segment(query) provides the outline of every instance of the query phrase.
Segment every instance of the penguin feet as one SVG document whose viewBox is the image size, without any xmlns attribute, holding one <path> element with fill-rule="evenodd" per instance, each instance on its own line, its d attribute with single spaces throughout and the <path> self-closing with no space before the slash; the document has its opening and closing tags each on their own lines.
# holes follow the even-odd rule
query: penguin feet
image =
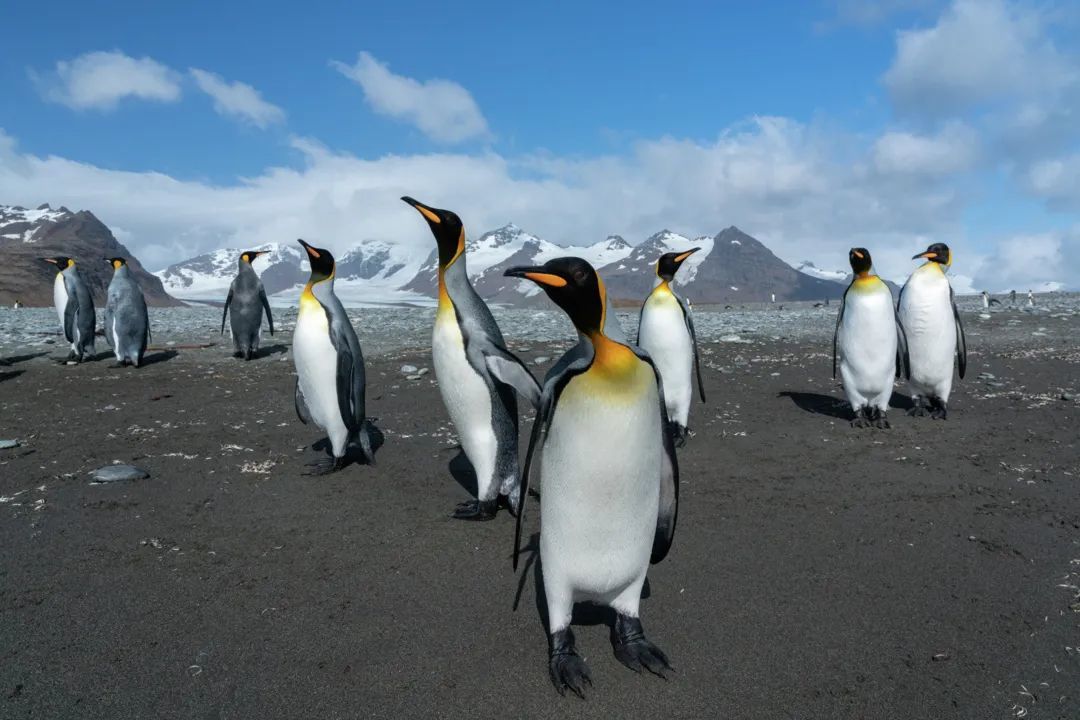
<svg viewBox="0 0 1080 720">
<path fill-rule="evenodd" d="M 680 448 L 684 447 L 689 436 L 689 431 L 687 427 L 679 424 L 679 423 L 673 421 L 669 423 L 670 433 L 674 443 L 675 447 Z"/>
<path fill-rule="evenodd" d="M 947 420 L 947 408 L 945 403 L 939 399 L 935 398 L 931 398 L 930 403 L 930 408 L 929 415 L 933 419 Z"/>
<path fill-rule="evenodd" d="M 644 669 L 666 680 L 663 670 L 673 670 L 665 654 L 644 636 L 643 628 L 639 618 L 616 613 L 614 651 L 616 658 L 627 667 L 639 673 Z"/>
<path fill-rule="evenodd" d="M 345 458 L 328 457 L 321 460 L 306 465 L 307 469 L 303 474 L 307 476 L 325 476 L 338 471 L 345 467 L 346 463 Z"/>
<path fill-rule="evenodd" d="M 871 419 L 868 412 L 868 409 L 864 407 L 856 411 L 855 417 L 851 422 L 851 427 L 861 429 L 871 427 Z"/>
<path fill-rule="evenodd" d="M 873 427 L 880 429 L 890 429 L 891 427 L 885 412 L 875 408 L 874 410 Z"/>
<path fill-rule="evenodd" d="M 584 661 L 576 651 L 574 635 L 570 627 L 549 635 L 550 648 L 549 653 L 549 671 L 552 682 L 559 694 L 564 697 L 567 688 L 580 698 L 584 699 L 585 686 L 593 687 L 588 667 Z"/>
<path fill-rule="evenodd" d="M 467 501 L 458 505 L 452 515 L 454 519 L 474 521 L 488 521 L 494 519 L 496 515 L 498 506 L 498 499 L 484 501 L 476 500 Z"/>
</svg>

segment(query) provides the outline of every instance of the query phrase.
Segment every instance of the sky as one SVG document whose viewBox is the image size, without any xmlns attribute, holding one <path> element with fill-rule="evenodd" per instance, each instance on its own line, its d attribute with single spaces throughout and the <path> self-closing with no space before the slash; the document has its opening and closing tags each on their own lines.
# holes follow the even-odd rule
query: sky
<svg viewBox="0 0 1080 720">
<path fill-rule="evenodd" d="M 207 2 L 56 2 L 45 5 L 19 2 L 5 10 L 5 38 L 0 64 L 0 203 L 35 207 L 45 202 L 95 212 L 146 265 L 157 269 L 208 250 L 305 239 L 340 252 L 367 237 L 405 243 L 426 254 L 433 242 L 424 222 L 397 198 L 404 195 L 459 212 L 472 236 L 511 222 L 559 244 L 589 244 L 616 233 L 635 243 L 664 228 L 695 238 L 736 224 L 792 264 L 808 260 L 825 269 L 845 269 L 849 246 L 869 247 L 880 274 L 901 281 L 914 266 L 911 256 L 936 241 L 953 247 L 953 283 L 960 291 L 1080 287 L 1080 5 L 1071 2 L 998 0 L 832 0 L 748 3 L 664 2 L 445 3 Z"/>
</svg>

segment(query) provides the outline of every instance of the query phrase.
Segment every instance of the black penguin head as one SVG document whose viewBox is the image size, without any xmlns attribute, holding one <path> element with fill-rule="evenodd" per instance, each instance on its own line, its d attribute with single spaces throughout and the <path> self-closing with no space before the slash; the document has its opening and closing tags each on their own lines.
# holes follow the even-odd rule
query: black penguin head
<svg viewBox="0 0 1080 720">
<path fill-rule="evenodd" d="M 335 267 L 335 262 L 331 253 L 327 250 L 314 247 L 299 238 L 298 241 L 303 247 L 307 253 L 311 269 L 311 274 L 310 281 L 314 283 L 327 279 L 333 275 Z"/>
<path fill-rule="evenodd" d="M 252 263 L 257 257 L 268 253 L 268 251 L 249 250 L 241 253 L 239 261 L 240 265 Z"/>
<path fill-rule="evenodd" d="M 75 263 L 73 259 L 65 256 L 55 256 L 57 257 L 46 258 L 42 258 L 43 261 L 55 265 L 61 271 L 73 266 Z"/>
<path fill-rule="evenodd" d="M 112 258 L 105 258 L 105 261 L 110 263 L 114 270 L 117 270 L 126 265 L 127 263 L 126 259 L 119 257 Z"/>
<path fill-rule="evenodd" d="M 504 271 L 506 276 L 523 278 L 538 284 L 555 303 L 565 311 L 580 332 L 592 336 L 602 332 L 606 307 L 606 293 L 602 281 L 596 271 L 586 260 L 576 257 L 563 257 L 553 259 L 540 266 L 515 267 Z"/>
<path fill-rule="evenodd" d="M 926 251 L 915 255 L 912 259 L 918 259 L 922 258 L 948 266 L 951 265 L 951 252 L 949 247 L 943 243 L 934 243 L 928 247 Z"/>
<path fill-rule="evenodd" d="M 663 254 L 658 260 L 656 268 L 656 274 L 665 281 L 670 282 L 681 265 L 689 256 L 698 251 L 701 247 L 695 247 L 687 251 L 679 253 L 673 252 Z"/>
<path fill-rule="evenodd" d="M 402 200 L 416 209 L 426 220 L 437 242 L 440 266 L 447 267 L 464 251 L 465 241 L 463 224 L 457 214 L 451 211 L 429 207 L 410 197 L 404 196 Z"/>
<path fill-rule="evenodd" d="M 849 250 L 849 262 L 853 272 L 857 276 L 864 274 L 869 272 L 872 266 L 872 261 L 870 253 L 867 249 L 859 247 L 860 248 L 853 248 Z"/>
</svg>

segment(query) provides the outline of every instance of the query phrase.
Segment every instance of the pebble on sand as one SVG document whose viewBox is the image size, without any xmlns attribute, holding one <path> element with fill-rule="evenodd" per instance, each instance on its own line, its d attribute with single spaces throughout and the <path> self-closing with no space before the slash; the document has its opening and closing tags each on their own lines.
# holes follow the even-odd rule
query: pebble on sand
<svg viewBox="0 0 1080 720">
<path fill-rule="evenodd" d="M 20 443 L 16 440 L 4 439 L 0 439 L 0 449 L 9 449 L 19 447 Z"/>
<path fill-rule="evenodd" d="M 547 356 L 541 356 L 534 358 L 533 365 L 540 365 L 546 363 L 551 359 Z"/>
<path fill-rule="evenodd" d="M 135 466 L 123 464 L 105 466 L 91 472 L 92 482 L 97 483 L 107 483 L 130 480 L 137 480 L 149 478 L 149 472 Z"/>
<path fill-rule="evenodd" d="M 418 369 L 415 365 L 406 364 L 401 366 L 400 371 L 403 374 L 407 375 L 416 374 Z"/>
</svg>

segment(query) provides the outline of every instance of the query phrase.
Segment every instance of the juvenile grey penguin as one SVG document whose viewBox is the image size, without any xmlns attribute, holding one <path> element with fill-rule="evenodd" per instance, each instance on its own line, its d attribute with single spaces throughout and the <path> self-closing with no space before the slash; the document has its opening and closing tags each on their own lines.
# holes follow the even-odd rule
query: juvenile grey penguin
<svg viewBox="0 0 1080 720">
<path fill-rule="evenodd" d="M 853 272 L 853 278 L 842 298 L 833 340 L 833 376 L 835 380 L 838 360 L 845 393 L 855 414 L 852 426 L 888 428 L 887 411 L 892 394 L 895 377 L 900 377 L 906 366 L 907 354 L 906 342 L 889 287 L 873 272 L 871 255 L 866 248 L 851 248 L 848 259 Z"/>
<path fill-rule="evenodd" d="M 404 201 L 416 209 L 426 220 L 437 242 L 439 262 L 439 298 L 432 340 L 433 365 L 442 398 L 460 439 L 463 451 L 474 469 L 477 481 L 477 499 L 459 505 L 452 517 L 467 520 L 490 520 L 496 515 L 500 496 L 506 498 L 513 513 L 519 506 L 518 447 L 518 416 L 515 390 L 535 406 L 540 396 L 540 385 L 521 361 L 506 348 L 501 332 L 490 311 L 471 285 L 466 271 L 465 234 L 461 220 L 455 213 L 427 206 L 409 197 L 402 197 Z"/>
<path fill-rule="evenodd" d="M 96 318 L 94 305 L 91 293 L 79 274 L 74 259 L 61 256 L 42 259 L 56 266 L 58 270 L 54 280 L 54 303 L 65 338 L 72 345 L 67 359 L 81 362 L 94 354 Z"/>
<path fill-rule="evenodd" d="M 658 676 L 671 667 L 665 654 L 645 637 L 639 615 L 639 603 L 648 568 L 666 557 L 673 539 L 678 509 L 678 465 L 670 433 L 661 377 L 645 351 L 610 338 L 604 331 L 608 311 L 603 283 L 588 261 L 572 257 L 554 259 L 541 266 L 512 268 L 504 274 L 536 282 L 573 322 L 581 338 L 570 363 L 545 382 L 522 475 L 522 504 L 515 529 L 514 568 L 518 561 L 526 499 L 535 461 L 542 460 L 540 556 L 549 618 L 549 674 L 560 695 L 568 689 L 581 697 L 591 681 L 588 668 L 578 652 L 570 623 L 574 602 L 589 601 L 614 608 L 614 654 L 624 664 L 639 673 L 643 667 Z"/>
<path fill-rule="evenodd" d="M 262 282 L 251 264 L 258 256 L 267 254 L 267 251 L 248 250 L 241 254 L 238 263 L 238 273 L 232 282 L 224 307 L 221 329 L 223 335 L 226 319 L 232 309 L 231 327 L 234 347 L 234 357 L 243 357 L 247 362 L 258 352 L 263 312 L 265 311 L 271 336 L 275 334 L 270 306 Z"/>
<path fill-rule="evenodd" d="M 953 380 L 953 359 L 955 354 L 959 377 L 964 378 L 967 363 L 966 340 L 951 286 L 945 273 L 952 261 L 951 252 L 947 244 L 935 243 L 922 253 L 915 255 L 912 259 L 927 259 L 925 263 L 913 272 L 900 292 L 899 305 L 899 318 L 906 332 L 910 363 L 910 384 L 915 405 L 910 414 L 925 415 L 941 419 L 947 419 L 947 405 Z"/>
<path fill-rule="evenodd" d="M 688 416 L 693 390 L 692 374 L 696 373 L 698 390 L 701 401 L 706 402 L 701 376 L 699 354 L 691 311 L 687 305 L 672 289 L 670 284 L 682 263 L 701 248 L 694 248 L 681 253 L 664 253 L 655 265 L 658 282 L 643 304 L 640 315 L 637 345 L 649 353 L 663 380 L 667 408 L 677 448 L 683 446 L 688 436 Z"/>
<path fill-rule="evenodd" d="M 148 312 L 143 294 L 136 280 L 131 274 L 125 259 L 117 257 L 108 259 L 114 270 L 113 277 L 108 288 L 104 320 L 105 338 L 112 348 L 117 361 L 121 366 L 130 364 L 138 367 L 141 363 L 150 338 Z"/>
<path fill-rule="evenodd" d="M 334 292 L 335 260 L 328 250 L 313 247 L 302 240 L 298 240 L 308 255 L 311 270 L 310 278 L 301 295 L 292 348 L 297 375 L 295 402 L 297 415 L 303 423 L 313 422 L 328 433 L 332 457 L 314 464 L 309 474 L 329 474 L 345 467 L 347 448 L 354 443 L 358 444 L 368 464 L 374 464 L 374 454 L 371 441 L 370 426 L 365 414 L 365 365 L 358 339 L 344 308 Z"/>
</svg>

